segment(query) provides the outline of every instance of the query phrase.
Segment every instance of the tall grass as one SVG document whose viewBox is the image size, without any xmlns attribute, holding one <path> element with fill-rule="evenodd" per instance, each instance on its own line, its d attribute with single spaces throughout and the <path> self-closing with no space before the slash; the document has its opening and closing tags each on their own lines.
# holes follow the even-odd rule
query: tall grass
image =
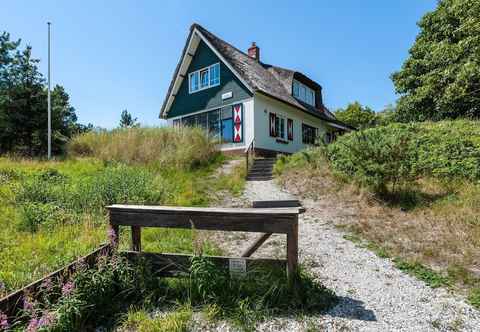
<svg viewBox="0 0 480 332">
<path fill-rule="evenodd" d="M 104 161 L 115 161 L 130 164 L 138 164 L 172 168 L 190 169 L 207 164 L 213 160 L 218 154 L 215 141 L 208 137 L 202 129 L 185 127 L 178 128 L 166 127 L 159 128 L 140 128 L 116 129 L 111 131 L 91 132 L 74 137 L 68 146 L 67 151 L 70 156 L 88 156 L 97 158 Z"/>
</svg>

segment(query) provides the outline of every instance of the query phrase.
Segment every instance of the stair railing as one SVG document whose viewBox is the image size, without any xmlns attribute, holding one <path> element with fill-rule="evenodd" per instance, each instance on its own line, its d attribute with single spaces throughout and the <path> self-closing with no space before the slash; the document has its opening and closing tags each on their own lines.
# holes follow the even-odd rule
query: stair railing
<svg viewBox="0 0 480 332">
<path fill-rule="evenodd" d="M 253 138 L 251 142 L 245 151 L 246 165 L 246 176 L 248 176 L 248 173 L 253 163 L 255 152 L 255 138 Z"/>
</svg>

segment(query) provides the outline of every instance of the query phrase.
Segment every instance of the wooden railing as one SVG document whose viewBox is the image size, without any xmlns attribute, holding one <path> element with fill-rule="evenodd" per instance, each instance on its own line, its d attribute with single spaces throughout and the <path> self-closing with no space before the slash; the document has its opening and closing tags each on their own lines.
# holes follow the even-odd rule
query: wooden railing
<svg viewBox="0 0 480 332">
<path fill-rule="evenodd" d="M 255 138 L 253 138 L 251 142 L 245 151 L 246 165 L 246 176 L 248 176 L 248 173 L 252 164 L 253 164 L 253 161 L 255 153 Z"/>
<path fill-rule="evenodd" d="M 275 208 L 207 208 L 185 207 L 151 206 L 119 205 L 107 206 L 109 213 L 109 223 L 111 244 L 113 248 L 118 248 L 119 226 L 128 226 L 132 228 L 132 236 L 131 251 L 123 253 L 130 258 L 140 257 L 151 261 L 152 265 L 158 267 L 157 272 L 161 275 L 176 276 L 184 276 L 189 271 L 190 265 L 189 255 L 185 255 L 158 253 L 147 253 L 141 252 L 141 227 L 154 227 L 177 228 L 201 230 L 230 231 L 254 232 L 265 233 L 241 258 L 217 257 L 210 257 L 215 264 L 226 267 L 230 266 L 234 263 L 243 265 L 247 271 L 251 266 L 259 264 L 270 266 L 287 266 L 288 276 L 296 276 L 298 261 L 298 219 L 299 207 Z M 272 233 L 287 234 L 287 260 L 267 259 L 256 259 L 248 258 L 268 237 Z"/>
</svg>

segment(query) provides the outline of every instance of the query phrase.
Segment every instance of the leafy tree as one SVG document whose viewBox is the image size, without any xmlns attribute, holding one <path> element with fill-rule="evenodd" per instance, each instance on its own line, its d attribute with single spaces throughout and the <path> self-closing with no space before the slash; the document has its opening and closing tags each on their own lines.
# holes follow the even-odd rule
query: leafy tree
<svg viewBox="0 0 480 332">
<path fill-rule="evenodd" d="M 368 128 L 374 126 L 376 122 L 376 114 L 372 109 L 367 106 L 362 106 L 359 102 L 355 101 L 355 102 L 348 104 L 345 109 L 339 109 L 335 111 L 335 117 L 339 120 L 358 129 Z"/>
<path fill-rule="evenodd" d="M 396 106 L 391 104 L 389 104 L 381 111 L 376 113 L 376 125 L 381 125 L 383 126 L 391 124 L 397 122 L 397 117 Z"/>
<path fill-rule="evenodd" d="M 122 111 L 120 120 L 120 124 L 119 124 L 121 128 L 127 128 L 138 127 L 139 125 L 138 121 L 137 123 L 137 118 L 133 118 L 133 117 L 126 109 Z"/>
<path fill-rule="evenodd" d="M 32 58 L 32 49 L 28 45 L 22 52 L 18 48 L 21 40 L 11 41 L 8 33 L 4 32 L 0 36 L 0 153 L 11 152 L 29 155 L 37 155 L 47 150 L 47 92 L 43 76 L 38 69 L 39 60 Z M 61 153 L 66 142 L 74 133 L 90 128 L 78 125 L 75 110 L 70 104 L 68 95 L 63 87 L 56 85 L 52 92 L 52 152 Z"/>
<path fill-rule="evenodd" d="M 401 96 L 398 102 L 398 118 L 403 121 L 438 120 L 448 118 L 470 117 L 475 118 L 480 118 L 480 0 L 441 0 L 434 11 L 427 14 L 418 23 L 420 30 L 415 42 L 409 52 L 409 56 L 400 70 L 391 76 L 396 90 Z"/>
</svg>

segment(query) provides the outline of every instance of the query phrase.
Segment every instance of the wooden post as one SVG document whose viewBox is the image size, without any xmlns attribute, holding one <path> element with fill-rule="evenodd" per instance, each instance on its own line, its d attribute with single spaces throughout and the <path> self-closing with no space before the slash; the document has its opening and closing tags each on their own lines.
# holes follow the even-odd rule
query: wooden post
<svg viewBox="0 0 480 332">
<path fill-rule="evenodd" d="M 292 225 L 291 230 L 287 234 L 287 271 L 289 278 L 295 277 L 297 272 L 298 266 L 298 215 L 295 222 Z"/>
<path fill-rule="evenodd" d="M 132 243 L 131 250 L 133 251 L 140 252 L 141 250 L 141 227 L 139 226 L 132 226 L 131 229 Z"/>
</svg>

